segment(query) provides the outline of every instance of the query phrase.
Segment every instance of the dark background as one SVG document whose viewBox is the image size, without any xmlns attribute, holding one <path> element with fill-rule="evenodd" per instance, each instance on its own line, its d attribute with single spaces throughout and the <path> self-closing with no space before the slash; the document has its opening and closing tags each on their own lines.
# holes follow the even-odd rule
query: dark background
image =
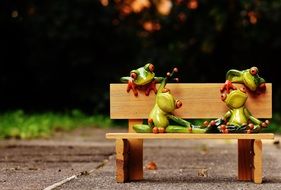
<svg viewBox="0 0 281 190">
<path fill-rule="evenodd" d="M 273 103 L 274 111 L 280 112 L 280 97 L 281 93 L 279 68 L 281 51 L 281 0 L 261 1 L 257 0 L 253 1 L 218 0 L 214 1 L 204 0 L 181 0 L 173 1 L 170 13 L 158 11 L 162 1 L 148 1 L 150 6 L 136 8 L 133 0 L 117 0 L 113 1 L 99 0 L 0 0 L 0 108 L 2 112 L 10 110 L 21 109 L 32 112 L 47 111 L 62 111 L 77 108 L 87 113 L 109 113 L 109 83 L 118 83 L 120 77 L 129 75 L 129 71 L 151 61 L 155 65 L 157 75 L 162 76 L 176 65 L 180 71 L 178 75 L 181 81 L 189 83 L 204 82 L 224 82 L 226 71 L 233 68 L 238 69 L 246 69 L 256 65 L 260 71 L 260 75 L 273 84 Z"/>
</svg>

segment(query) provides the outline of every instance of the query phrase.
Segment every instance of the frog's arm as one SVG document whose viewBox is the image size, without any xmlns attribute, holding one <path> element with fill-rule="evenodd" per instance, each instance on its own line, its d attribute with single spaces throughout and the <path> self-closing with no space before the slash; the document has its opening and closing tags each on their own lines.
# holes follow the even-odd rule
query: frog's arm
<svg viewBox="0 0 281 190">
<path fill-rule="evenodd" d="M 232 111 L 230 109 L 223 117 L 223 119 L 227 119 L 232 115 Z"/>
<path fill-rule="evenodd" d="M 242 80 L 241 75 L 242 77 L 241 72 L 241 71 L 233 69 L 232 69 L 228 71 L 226 75 L 226 80 L 228 80 L 232 82 L 241 82 Z"/>
<path fill-rule="evenodd" d="M 249 118 L 255 125 L 260 125 L 262 122 L 258 119 L 252 116 L 252 115 L 248 109 L 246 108 L 244 108 L 244 113 L 248 119 Z"/>
<path fill-rule="evenodd" d="M 127 81 L 132 80 L 132 78 L 130 77 L 121 77 L 120 80 L 122 82 L 129 82 Z"/>
<path fill-rule="evenodd" d="M 166 77 L 164 79 L 163 77 L 160 85 L 161 86 L 159 86 L 157 94 L 162 92 L 162 91 L 165 87 L 167 83 L 168 79 L 169 78 L 173 76 L 175 72 L 178 72 L 178 69 L 176 68 L 175 67 L 171 73 L 168 72 Z M 160 76 L 159 78 L 161 78 Z"/>
<path fill-rule="evenodd" d="M 180 125 L 184 126 L 185 127 L 189 127 L 190 129 L 191 125 L 190 122 L 187 121 L 177 117 L 173 115 L 169 114 L 168 116 L 167 114 L 167 117 Z"/>
<path fill-rule="evenodd" d="M 163 77 L 154 77 L 154 80 L 158 83 L 162 82 L 165 78 Z"/>
</svg>

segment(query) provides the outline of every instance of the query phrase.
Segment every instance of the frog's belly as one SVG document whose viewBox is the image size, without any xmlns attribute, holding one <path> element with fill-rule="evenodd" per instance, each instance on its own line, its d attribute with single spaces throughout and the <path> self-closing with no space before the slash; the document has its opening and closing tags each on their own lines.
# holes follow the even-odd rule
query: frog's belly
<svg viewBox="0 0 281 190">
<path fill-rule="evenodd" d="M 230 125 L 234 125 L 241 126 L 243 124 L 247 123 L 247 119 L 245 115 L 243 110 L 234 110 L 232 114 L 232 116 L 231 116 L 229 121 Z"/>
<path fill-rule="evenodd" d="M 153 109 L 151 113 L 149 114 L 149 118 L 152 118 L 153 120 L 154 125 L 159 128 L 159 127 L 161 128 L 165 128 L 169 125 L 169 121 L 167 117 L 161 110 L 157 109 Z"/>
</svg>

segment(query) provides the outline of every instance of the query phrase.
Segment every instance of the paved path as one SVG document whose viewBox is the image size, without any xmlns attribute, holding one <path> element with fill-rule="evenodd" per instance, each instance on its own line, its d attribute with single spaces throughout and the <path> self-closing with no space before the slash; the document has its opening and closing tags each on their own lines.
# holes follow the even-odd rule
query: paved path
<svg viewBox="0 0 281 190">
<path fill-rule="evenodd" d="M 85 128 L 68 133 L 58 133 L 52 139 L 25 141 L 14 140 L 0 141 L 0 189 L 43 189 L 72 176 L 77 177 L 56 188 L 65 190 L 88 189 L 216 189 L 237 189 L 281 189 L 281 149 L 280 145 L 273 145 L 273 141 L 264 141 L 264 184 L 258 185 L 248 182 L 241 182 L 236 180 L 237 174 L 237 145 L 235 141 L 227 140 L 171 140 L 145 141 L 144 147 L 144 165 L 151 161 L 155 162 L 158 166 L 158 170 L 149 170 L 145 169 L 145 180 L 138 182 L 119 184 L 115 182 L 115 164 L 114 141 L 104 139 L 105 132 L 121 132 L 125 129 L 115 129 L 105 130 L 89 128 Z M 203 173 L 204 177 L 199 175 Z"/>
</svg>

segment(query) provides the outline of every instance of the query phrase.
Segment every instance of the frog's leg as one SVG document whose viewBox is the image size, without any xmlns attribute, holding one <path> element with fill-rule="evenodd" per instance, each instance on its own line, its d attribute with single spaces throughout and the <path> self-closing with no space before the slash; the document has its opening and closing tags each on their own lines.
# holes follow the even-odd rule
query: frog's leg
<svg viewBox="0 0 281 190">
<path fill-rule="evenodd" d="M 141 124 L 137 124 L 133 126 L 133 129 L 138 133 L 152 133 L 152 129 L 149 125 Z"/>
<path fill-rule="evenodd" d="M 145 95 L 148 96 L 149 95 L 151 90 L 153 90 L 156 95 L 157 91 L 156 86 L 156 81 L 155 80 L 151 81 L 148 85 L 147 83 Z"/>
<path fill-rule="evenodd" d="M 232 82 L 242 83 L 240 82 L 242 82 L 241 77 L 242 74 L 241 71 L 234 69 L 229 70 L 226 74 L 226 80 L 228 80 Z"/>
<path fill-rule="evenodd" d="M 220 89 L 221 93 L 225 91 L 225 89 L 227 93 L 229 93 L 231 89 L 236 90 L 237 89 L 232 83 L 230 80 L 226 80 L 226 81 L 222 87 Z"/>
<path fill-rule="evenodd" d="M 128 81 L 127 92 L 128 92 L 132 89 L 133 92 L 135 96 L 138 96 L 137 85 L 131 80 Z"/>
<path fill-rule="evenodd" d="M 191 124 L 191 123 L 187 121 L 177 117 L 173 115 L 167 115 L 168 118 L 179 124 L 179 126 L 177 125 L 170 125 L 166 128 L 166 132 L 169 133 L 205 133 L 206 131 L 206 127 L 199 126 L 195 126 Z"/>
<path fill-rule="evenodd" d="M 249 118 L 249 119 L 252 123 L 251 122 L 248 126 L 249 128 L 249 132 L 248 130 L 249 134 L 251 132 L 256 132 L 254 133 L 260 132 L 261 129 L 264 128 L 268 127 L 269 123 L 269 121 L 267 120 L 264 122 L 263 122 L 256 118 L 252 116 L 252 115 L 248 109 L 246 108 L 244 108 L 244 112 L 247 118 Z"/>
<path fill-rule="evenodd" d="M 146 93 L 147 97 L 152 89 L 156 95 L 157 92 L 156 83 L 159 83 L 163 81 L 164 79 L 164 77 L 154 77 L 154 80 L 150 83 L 148 85 L 146 89 L 145 95 Z"/>
</svg>

